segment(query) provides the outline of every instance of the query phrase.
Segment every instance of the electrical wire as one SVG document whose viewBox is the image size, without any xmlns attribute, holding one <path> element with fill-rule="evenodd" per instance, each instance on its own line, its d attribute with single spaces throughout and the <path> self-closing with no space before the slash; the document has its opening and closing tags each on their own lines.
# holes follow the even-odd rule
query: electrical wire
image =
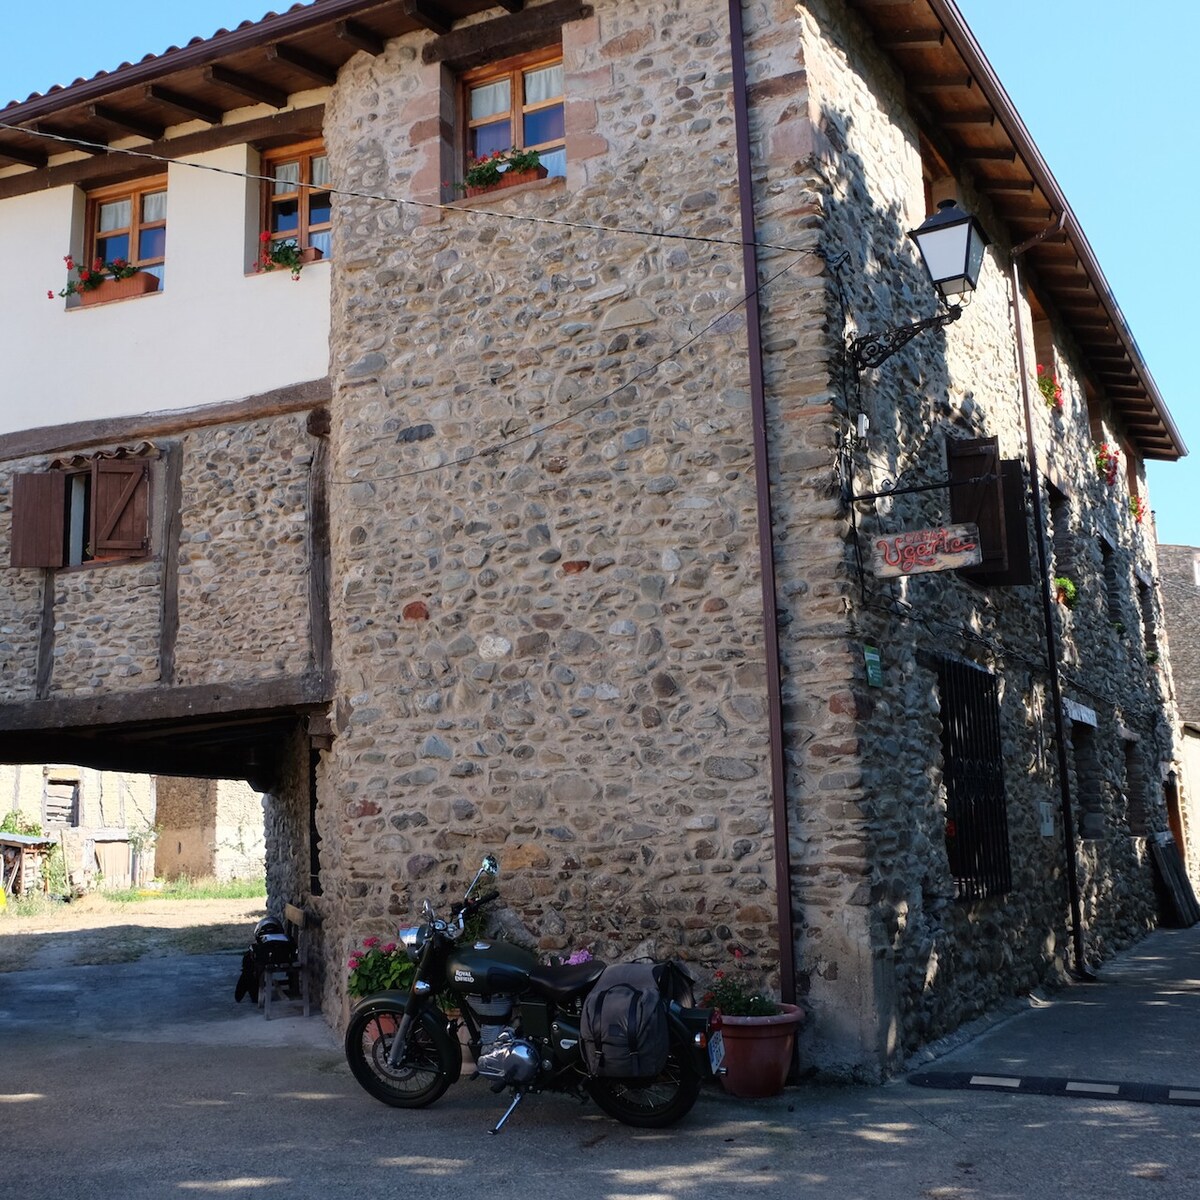
<svg viewBox="0 0 1200 1200">
<path fill-rule="evenodd" d="M 534 215 L 464 207 L 457 203 L 425 201 L 322 184 L 298 183 L 297 188 L 351 198 L 456 214 L 467 214 L 488 219 L 538 224 L 597 233 L 715 245 L 742 249 L 748 244 L 760 249 L 805 254 L 820 254 L 819 249 L 765 242 L 748 243 L 738 238 L 723 238 L 613 225 L 603 225 Z M 65 144 L 70 147 L 91 149 L 143 159 L 157 163 L 191 168 L 255 182 L 276 183 L 275 177 L 204 163 L 199 163 L 132 148 L 115 147 L 81 138 L 26 128 L 0 120 L 0 128 Z"/>
<path fill-rule="evenodd" d="M 368 482 L 392 481 L 431 473 L 463 465 L 481 457 L 495 454 L 574 420 L 596 408 L 685 351 L 703 338 L 726 318 L 743 306 L 763 289 L 790 270 L 803 258 L 802 253 L 745 294 L 684 342 L 672 348 L 664 355 L 636 371 L 631 378 L 565 415 L 550 421 L 530 421 L 520 428 L 526 431 L 447 462 L 384 475 L 373 475 L 356 478 L 332 478 L 331 483 L 346 485 Z"/>
</svg>

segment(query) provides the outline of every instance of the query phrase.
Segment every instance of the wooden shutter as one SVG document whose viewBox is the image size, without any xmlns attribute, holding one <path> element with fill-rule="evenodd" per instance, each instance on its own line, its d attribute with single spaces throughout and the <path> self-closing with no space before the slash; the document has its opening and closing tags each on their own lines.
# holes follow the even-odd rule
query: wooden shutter
<svg viewBox="0 0 1200 1200">
<path fill-rule="evenodd" d="M 64 525 L 65 479 L 61 472 L 54 471 L 34 474 L 18 474 L 13 476 L 10 563 L 11 567 L 62 567 L 64 559 Z"/>
<path fill-rule="evenodd" d="M 97 558 L 112 556 L 141 557 L 148 553 L 148 523 L 149 465 L 145 459 L 95 459 L 92 465 L 92 512 L 91 539 L 93 556 Z"/>
<path fill-rule="evenodd" d="M 948 438 L 946 442 L 947 461 L 950 484 L 950 502 L 951 524 L 972 523 L 978 527 L 982 560 L 978 565 L 960 569 L 960 574 L 969 579 L 982 581 L 985 577 L 1006 571 L 1008 566 L 1005 520 L 998 439 L 960 439 Z M 967 484 L 966 480 L 989 476 L 995 477 L 987 482 Z"/>
</svg>

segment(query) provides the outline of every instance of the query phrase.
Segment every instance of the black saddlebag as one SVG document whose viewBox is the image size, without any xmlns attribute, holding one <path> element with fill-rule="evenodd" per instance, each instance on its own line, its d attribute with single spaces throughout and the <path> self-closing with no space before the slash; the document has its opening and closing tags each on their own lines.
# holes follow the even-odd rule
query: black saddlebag
<svg viewBox="0 0 1200 1200">
<path fill-rule="evenodd" d="M 669 1049 L 669 1030 L 666 1005 L 652 964 L 633 963 L 609 966 L 584 1001 L 581 1024 L 581 1043 L 588 1071 L 593 1076 L 609 1078 L 654 1078 L 665 1068 Z"/>
</svg>

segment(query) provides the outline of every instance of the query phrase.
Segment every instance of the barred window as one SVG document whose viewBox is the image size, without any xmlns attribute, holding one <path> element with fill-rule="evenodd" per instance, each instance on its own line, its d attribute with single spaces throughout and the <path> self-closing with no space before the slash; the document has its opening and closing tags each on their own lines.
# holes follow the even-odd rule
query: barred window
<svg viewBox="0 0 1200 1200">
<path fill-rule="evenodd" d="M 943 768 L 946 797 L 945 844 L 958 900 L 968 902 L 1008 892 L 1012 886 L 997 681 L 993 673 L 968 663 L 945 659 L 937 666 L 941 709 Z"/>
</svg>

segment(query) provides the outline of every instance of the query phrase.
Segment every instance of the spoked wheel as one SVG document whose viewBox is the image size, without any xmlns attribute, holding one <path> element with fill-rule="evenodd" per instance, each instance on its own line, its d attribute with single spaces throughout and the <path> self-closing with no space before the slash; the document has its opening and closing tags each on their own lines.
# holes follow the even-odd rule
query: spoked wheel
<svg viewBox="0 0 1200 1200">
<path fill-rule="evenodd" d="M 673 1045 L 663 1071 L 651 1080 L 592 1079 L 589 1084 L 592 1097 L 607 1114 L 628 1125 L 645 1128 L 657 1128 L 672 1125 L 684 1117 L 694 1105 L 700 1091 L 700 1078 L 690 1061 L 688 1048 Z"/>
<path fill-rule="evenodd" d="M 429 1105 L 441 1096 L 455 1077 L 451 1055 L 456 1052 L 445 1029 L 439 1028 L 436 1017 L 428 1013 L 418 1016 L 411 1027 L 404 1059 L 396 1068 L 388 1064 L 388 1053 L 403 1014 L 403 1008 L 367 1006 L 352 1013 L 345 1040 L 345 1054 L 355 1078 L 372 1096 L 389 1105 L 405 1108 L 417 1108 Z"/>
</svg>

